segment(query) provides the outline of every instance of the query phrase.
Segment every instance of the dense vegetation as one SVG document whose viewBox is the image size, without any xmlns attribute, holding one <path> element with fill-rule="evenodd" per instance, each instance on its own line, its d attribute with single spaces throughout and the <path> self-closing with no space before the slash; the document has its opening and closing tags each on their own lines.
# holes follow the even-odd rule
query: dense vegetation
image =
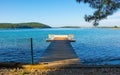
<svg viewBox="0 0 120 75">
<path fill-rule="evenodd" d="M 0 28 L 52 28 L 50 26 L 40 23 L 34 22 L 30 22 L 28 23 L 0 23 Z"/>
<path fill-rule="evenodd" d="M 80 2 L 86 3 L 90 5 L 90 7 L 95 9 L 95 12 L 91 15 L 85 15 L 85 19 L 88 23 L 89 22 L 93 21 L 93 25 L 96 26 L 99 24 L 99 21 L 106 18 L 110 15 L 111 15 L 119 9 L 120 9 L 120 0 L 75 0 L 80 3 L 82 3 Z"/>
</svg>

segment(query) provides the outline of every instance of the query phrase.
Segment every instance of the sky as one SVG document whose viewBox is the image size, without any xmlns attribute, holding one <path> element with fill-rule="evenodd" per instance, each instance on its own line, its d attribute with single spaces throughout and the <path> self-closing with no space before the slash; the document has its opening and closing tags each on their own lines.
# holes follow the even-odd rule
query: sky
<svg viewBox="0 0 120 75">
<path fill-rule="evenodd" d="M 75 1 L 77 0 L 0 0 L 0 23 L 14 23 L 31 22 L 38 22 L 49 25 L 53 27 L 70 26 L 83 26 L 81 27 L 93 26 L 92 23 L 85 22 L 84 17 L 85 13 L 86 14 L 88 15 L 93 13 L 94 11 L 94 9 L 90 8 L 89 5 L 81 3 L 80 4 Z M 113 26 L 117 25 L 120 26 L 120 10 L 119 10 L 116 12 L 111 16 L 110 16 L 106 19 L 102 21 L 101 21 L 99 26 Z"/>
</svg>

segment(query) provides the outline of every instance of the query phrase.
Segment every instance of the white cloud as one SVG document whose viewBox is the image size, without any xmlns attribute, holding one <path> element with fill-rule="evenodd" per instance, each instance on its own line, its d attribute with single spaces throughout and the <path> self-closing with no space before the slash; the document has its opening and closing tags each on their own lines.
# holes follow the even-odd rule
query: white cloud
<svg viewBox="0 0 120 75">
<path fill-rule="evenodd" d="M 109 18 L 113 18 L 120 17 L 120 12 L 118 12 L 108 17 Z"/>
<path fill-rule="evenodd" d="M 100 25 L 107 26 L 112 26 L 116 25 L 120 26 L 120 11 L 119 11 L 114 14 L 110 16 L 106 19 L 105 19 L 100 22 Z"/>
</svg>

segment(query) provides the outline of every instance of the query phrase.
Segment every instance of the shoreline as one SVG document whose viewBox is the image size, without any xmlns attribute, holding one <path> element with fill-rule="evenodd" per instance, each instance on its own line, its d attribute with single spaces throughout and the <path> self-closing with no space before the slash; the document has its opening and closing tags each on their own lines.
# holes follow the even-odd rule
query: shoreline
<svg viewBox="0 0 120 75">
<path fill-rule="evenodd" d="M 73 65 L 69 65 L 57 63 L 57 65 L 55 61 L 55 63 L 49 63 L 37 64 L 31 65 L 27 64 L 29 65 L 17 64 L 17 65 L 12 63 L 12 66 L 14 67 L 9 66 L 11 67 L 8 67 L 10 64 L 5 67 L 0 68 L 0 75 L 16 75 L 16 74 L 20 75 L 18 74 L 23 75 L 105 75 L 103 74 L 108 75 L 120 75 L 120 65 L 112 66 L 113 65 L 109 66 L 111 65 L 98 66 L 88 65 L 90 66 L 86 65 L 78 65 L 74 64 L 75 66 L 74 68 Z"/>
</svg>

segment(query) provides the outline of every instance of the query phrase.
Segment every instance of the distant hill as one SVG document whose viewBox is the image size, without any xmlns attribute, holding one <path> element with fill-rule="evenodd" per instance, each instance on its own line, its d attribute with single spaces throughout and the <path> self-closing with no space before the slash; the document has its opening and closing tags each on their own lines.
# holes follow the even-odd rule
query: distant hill
<svg viewBox="0 0 120 75">
<path fill-rule="evenodd" d="M 33 22 L 29 22 L 27 23 L 0 23 L 0 28 L 52 28 L 49 26 L 41 23 Z"/>
<path fill-rule="evenodd" d="M 81 28 L 78 26 L 62 26 L 64 27 L 59 27 L 62 28 Z"/>
</svg>

